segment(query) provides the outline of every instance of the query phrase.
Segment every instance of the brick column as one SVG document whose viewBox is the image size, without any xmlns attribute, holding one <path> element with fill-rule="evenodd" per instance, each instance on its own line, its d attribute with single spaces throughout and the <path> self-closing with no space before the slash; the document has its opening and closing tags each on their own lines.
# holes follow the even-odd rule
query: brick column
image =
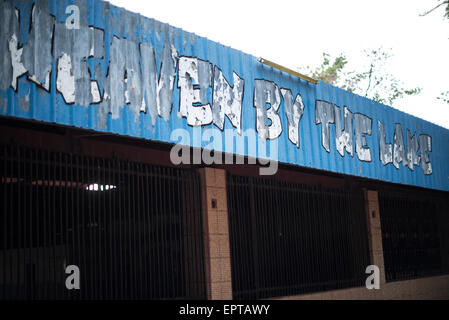
<svg viewBox="0 0 449 320">
<path fill-rule="evenodd" d="M 380 275 L 381 277 L 380 282 L 381 286 L 386 283 L 385 276 L 385 270 L 383 253 L 382 236 L 380 217 L 379 203 L 378 198 L 378 192 L 370 190 L 365 190 L 365 202 L 367 221 L 369 244 L 370 255 L 372 264 L 378 266 L 380 270 Z"/>
<path fill-rule="evenodd" d="M 203 168 L 199 170 L 201 177 L 203 221 L 203 235 L 205 251 L 205 264 L 207 292 L 207 296 L 209 300 L 232 300 L 232 289 L 231 266 L 228 218 L 228 213 L 226 187 L 226 170 L 209 168 Z"/>
</svg>

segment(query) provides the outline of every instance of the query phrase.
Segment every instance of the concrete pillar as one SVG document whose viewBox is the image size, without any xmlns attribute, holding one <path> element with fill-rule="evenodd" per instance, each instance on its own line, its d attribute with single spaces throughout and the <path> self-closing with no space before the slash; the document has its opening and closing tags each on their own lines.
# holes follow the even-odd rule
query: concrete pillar
<svg viewBox="0 0 449 320">
<path fill-rule="evenodd" d="M 205 168 L 199 169 L 201 177 L 202 189 L 203 231 L 203 235 L 205 251 L 205 268 L 206 274 L 207 296 L 209 300 L 232 300 L 232 289 L 231 266 L 228 218 L 227 196 L 226 191 L 226 171 L 221 169 Z"/>
<path fill-rule="evenodd" d="M 367 220 L 369 243 L 370 256 L 372 265 L 378 266 L 380 270 L 380 275 L 381 277 L 380 282 L 381 286 L 386 283 L 382 239 L 382 235 L 380 217 L 379 203 L 378 198 L 378 192 L 370 190 L 365 190 L 365 204 Z"/>
</svg>

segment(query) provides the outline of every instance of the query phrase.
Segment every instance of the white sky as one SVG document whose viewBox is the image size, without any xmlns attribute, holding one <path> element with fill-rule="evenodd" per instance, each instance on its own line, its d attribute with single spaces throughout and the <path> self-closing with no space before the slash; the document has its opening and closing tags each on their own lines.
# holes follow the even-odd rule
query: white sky
<svg viewBox="0 0 449 320">
<path fill-rule="evenodd" d="M 228 0 L 224 1 L 208 0 L 108 0 L 113 4 L 143 15 L 235 48 L 258 57 L 263 57 L 295 70 L 306 65 L 314 67 L 320 64 L 322 59 L 322 51 L 334 55 L 345 53 L 349 62 L 348 69 L 355 69 L 363 63 L 361 52 L 365 49 L 372 49 L 380 47 L 391 48 L 394 55 L 387 71 L 404 82 L 406 88 L 420 87 L 424 89 L 420 95 L 405 98 L 394 103 L 396 108 L 449 129 L 449 105 L 435 98 L 440 94 L 449 90 L 449 19 L 444 20 L 442 7 L 426 17 L 418 16 L 438 4 L 436 0 L 300 0 L 293 1 L 283 0 L 270 1 L 262 0 Z"/>
</svg>

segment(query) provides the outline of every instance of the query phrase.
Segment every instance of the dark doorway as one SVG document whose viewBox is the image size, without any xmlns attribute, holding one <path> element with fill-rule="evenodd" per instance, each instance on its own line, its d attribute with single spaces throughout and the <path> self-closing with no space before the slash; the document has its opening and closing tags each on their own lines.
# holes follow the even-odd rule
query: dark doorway
<svg viewBox="0 0 449 320">
<path fill-rule="evenodd" d="M 233 294 L 235 299 L 256 299 L 296 295 L 365 285 L 366 277 L 365 270 L 370 264 L 367 229 L 362 189 L 350 190 L 342 188 L 326 188 L 268 179 L 228 175 L 227 181 L 233 285 Z"/>
<path fill-rule="evenodd" d="M 0 203 L 0 299 L 83 299 L 205 299 L 205 292 L 200 187 L 198 173 L 192 170 L 164 167 L 118 159 L 97 158 L 73 154 L 2 145 L 0 149 L 0 170 L 1 174 Z M 67 276 L 65 270 L 68 265 L 76 265 L 80 271 L 80 290 L 67 290 L 65 283 Z"/>
</svg>

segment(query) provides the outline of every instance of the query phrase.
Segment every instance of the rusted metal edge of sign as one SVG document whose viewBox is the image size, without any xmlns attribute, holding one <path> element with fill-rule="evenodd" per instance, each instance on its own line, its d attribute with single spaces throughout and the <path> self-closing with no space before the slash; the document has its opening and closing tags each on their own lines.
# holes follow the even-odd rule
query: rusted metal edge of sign
<svg viewBox="0 0 449 320">
<path fill-rule="evenodd" d="M 259 56 L 258 61 L 264 64 L 280 70 L 304 80 L 314 84 L 318 84 L 318 80 L 315 79 L 297 72 L 285 67 L 266 59 L 260 57 Z"/>
</svg>

